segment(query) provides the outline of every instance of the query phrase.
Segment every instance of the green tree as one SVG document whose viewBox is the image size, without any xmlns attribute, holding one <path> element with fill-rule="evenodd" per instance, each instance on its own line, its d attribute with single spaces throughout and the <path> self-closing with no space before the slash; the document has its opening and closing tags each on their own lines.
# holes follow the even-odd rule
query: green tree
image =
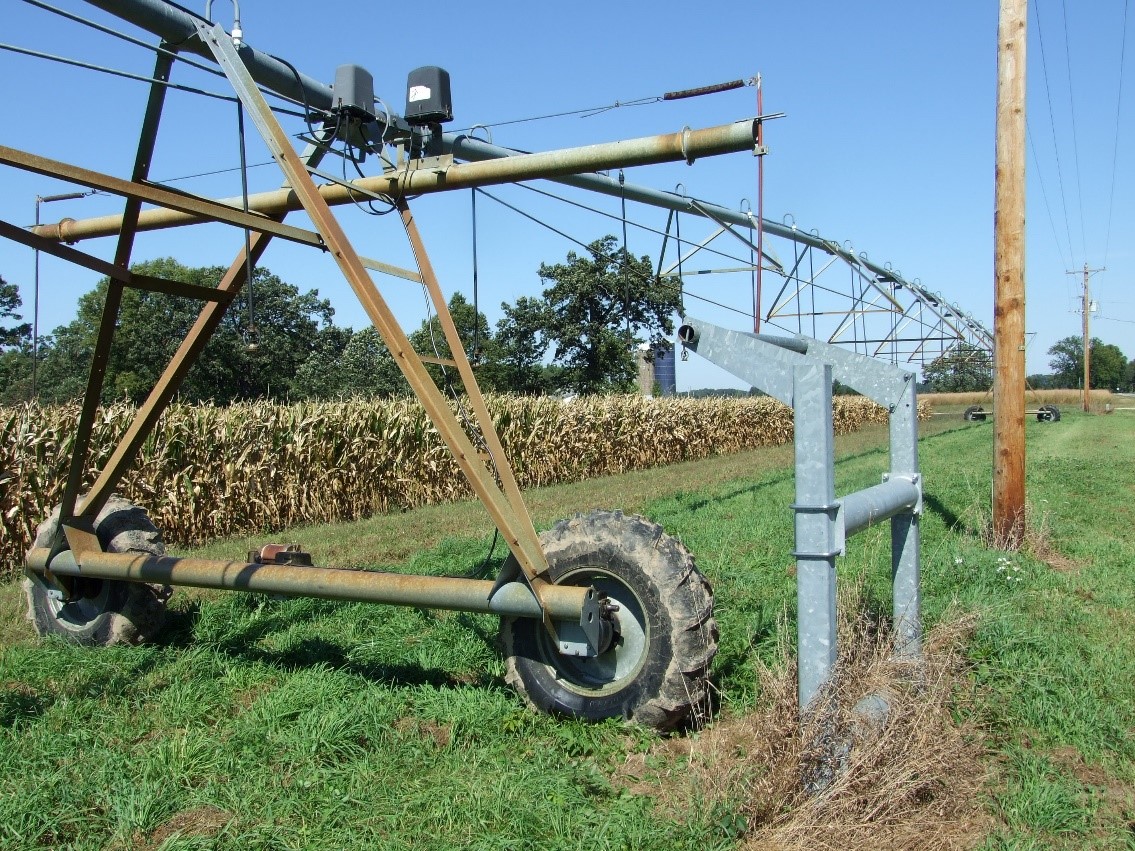
<svg viewBox="0 0 1135 851">
<path fill-rule="evenodd" d="M 1114 344 L 1105 344 L 1097 338 L 1092 338 L 1090 348 L 1090 384 L 1093 389 L 1114 389 L 1123 385 L 1128 360 L 1122 351 Z M 1083 371 L 1083 338 L 1079 336 L 1069 336 L 1058 341 L 1047 351 L 1052 357 L 1050 365 L 1054 372 L 1057 385 L 1066 388 L 1082 387 Z"/>
<path fill-rule="evenodd" d="M 550 391 L 553 378 L 551 371 L 543 362 L 549 346 L 544 329 L 545 305 L 541 300 L 523 296 L 513 305 L 501 303 L 503 315 L 496 325 L 495 346 L 496 362 L 486 367 L 493 369 L 493 382 L 496 388 L 502 391 L 528 395 L 538 395 Z"/>
<path fill-rule="evenodd" d="M 346 329 L 332 329 L 339 340 L 322 346 L 301 366 L 296 381 L 296 395 L 300 397 L 327 399 L 358 397 L 388 397 L 409 394 L 409 386 L 394 361 L 393 357 L 375 328 L 367 327 L 356 332 Z"/>
<path fill-rule="evenodd" d="M 964 342 L 960 342 L 949 351 L 923 367 L 922 372 L 925 385 L 930 392 L 964 392 L 988 390 L 992 383 L 992 359 L 988 351 Z"/>
<path fill-rule="evenodd" d="M 4 324 L 0 326 L 0 350 L 20 346 L 27 341 L 31 332 L 31 323 L 12 324 L 12 321 L 18 322 L 22 317 L 17 311 L 22 304 L 17 285 L 6 282 L 4 278 L 0 275 L 0 320 L 5 320 Z"/>
<path fill-rule="evenodd" d="M 262 267 L 254 271 L 253 285 L 255 329 L 251 334 L 243 301 L 232 306 L 181 386 L 181 397 L 189 401 L 209 400 L 223 404 L 239 399 L 288 396 L 297 372 L 314 351 L 322 327 L 330 325 L 334 309 L 314 291 L 303 293 Z M 128 287 L 123 294 L 115 340 L 108 361 L 103 393 L 104 401 L 123 397 L 138 401 L 149 392 L 199 313 L 201 302 Z M 93 291 L 81 296 L 76 319 L 55 331 L 42 369 L 41 399 L 70 399 L 84 392 L 109 281 L 104 278 Z M 169 257 L 132 266 L 135 272 L 206 287 L 215 287 L 225 271 L 222 267 L 186 267 Z"/>
<path fill-rule="evenodd" d="M 1128 361 L 1123 352 L 1115 344 L 1104 344 L 1093 337 L 1091 352 L 1090 377 L 1092 388 L 1098 388 L 1116 390 L 1122 386 Z"/>
<path fill-rule="evenodd" d="M 1056 377 L 1050 374 L 1042 373 L 1027 375 L 1026 380 L 1027 386 L 1035 390 L 1041 390 L 1054 389 L 1059 386 L 1056 381 Z"/>
<path fill-rule="evenodd" d="M 17 311 L 23 305 L 17 286 L 7 282 L 0 275 L 0 402 L 7 403 L 26 400 L 30 396 L 32 363 L 31 324 L 18 322 L 23 318 Z"/>
<path fill-rule="evenodd" d="M 495 344 L 488 321 L 484 314 L 476 310 L 462 293 L 453 293 L 448 303 L 448 308 L 468 359 L 478 367 L 477 375 L 478 385 L 485 390 L 496 389 L 492 377 L 492 369 L 483 369 L 486 364 L 494 364 L 496 360 Z M 433 315 L 408 337 L 418 355 L 452 361 L 453 354 L 443 331 L 438 317 Z M 438 365 L 427 364 L 427 368 L 438 387 L 444 389 L 447 374 L 456 387 L 460 384 L 455 368 L 444 368 Z"/>
<path fill-rule="evenodd" d="M 590 244 L 584 256 L 569 251 L 565 263 L 539 266 L 540 279 L 552 284 L 543 290 L 544 309 L 539 313 L 543 334 L 553 348 L 553 361 L 562 367 L 565 388 L 582 394 L 632 388 L 637 375 L 634 353 L 637 342 L 647 342 L 656 348 L 673 332 L 673 314 L 681 310 L 680 287 L 675 284 L 661 285 L 654 276 L 649 257 L 635 258 L 619 246 L 615 236 L 608 235 Z"/>
</svg>

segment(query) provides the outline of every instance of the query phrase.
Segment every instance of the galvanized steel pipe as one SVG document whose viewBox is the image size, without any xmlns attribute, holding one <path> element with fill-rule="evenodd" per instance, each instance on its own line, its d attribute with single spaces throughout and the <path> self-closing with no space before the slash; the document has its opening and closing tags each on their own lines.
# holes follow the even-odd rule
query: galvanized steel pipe
<svg viewBox="0 0 1135 851">
<path fill-rule="evenodd" d="M 713 127 L 621 141 L 457 164 L 441 169 L 416 169 L 360 179 L 350 184 L 366 192 L 397 196 L 470 188 L 592 171 L 676 161 L 692 156 L 707 156 L 743 151 L 751 148 L 755 140 L 755 125 L 752 119 Z M 67 242 L 117 234 L 121 226 L 121 214 L 77 221 L 68 218 L 54 225 L 41 225 L 33 230 L 38 235 Z M 293 190 L 283 189 L 248 196 L 249 210 L 271 216 L 300 209 L 302 205 Z M 146 210 L 138 216 L 137 230 L 150 230 L 202 222 L 202 217 L 169 209 Z M 359 199 L 360 193 L 344 185 L 332 183 L 319 187 L 320 194 L 329 205 L 345 204 Z M 241 198 L 229 198 L 219 202 L 238 209 L 244 205 Z"/>
<path fill-rule="evenodd" d="M 212 52 L 195 37 L 197 20 L 204 20 L 184 9 L 160 0 L 84 0 L 89 3 L 177 45 L 180 51 L 195 53 L 213 61 Z M 723 222 L 743 227 L 756 226 L 756 219 L 750 214 L 703 202 L 693 203 L 693 199 L 632 184 L 620 185 L 617 181 L 602 175 L 573 173 L 549 177 L 554 181 L 596 192 L 704 217 L 707 213 Z M 241 58 L 254 80 L 266 88 L 321 110 L 328 110 L 335 104 L 332 87 L 296 70 L 287 63 L 244 44 L 240 49 Z M 764 233 L 788 239 L 841 257 L 850 264 L 860 266 L 882 280 L 892 280 L 909 287 L 915 286 L 893 271 L 848 251 L 837 243 L 763 217 L 760 223 Z M 443 133 L 440 140 L 442 151 L 469 162 L 525 156 L 515 151 L 490 144 L 463 134 Z M 140 223 L 139 229 L 144 230 L 189 223 L 193 220 L 174 213 L 174 219 L 161 224 L 154 219 L 147 226 Z M 72 226 L 73 240 L 113 234 L 118 231 L 87 233 L 81 228 Z M 433 188 L 414 188 L 418 193 L 456 187 L 450 185 Z M 594 167 L 582 171 L 621 167 L 616 165 Z M 690 158 L 710 154 L 690 150 Z M 45 233 L 39 233 L 50 238 L 66 238 Z M 400 127 L 406 127 L 400 118 L 395 118 Z M 328 203 L 345 203 L 346 199 Z"/>
<path fill-rule="evenodd" d="M 540 604 L 526 584 L 510 581 L 493 593 L 494 582 L 490 581 L 352 570 L 156 556 L 133 553 L 84 552 L 79 565 L 71 551 L 62 551 L 50 563 L 50 571 L 58 575 L 310 597 L 541 618 Z M 595 591 L 590 588 L 565 585 L 543 585 L 540 591 L 550 618 L 579 622 L 586 606 L 593 603 Z M 42 575 L 48 568 L 49 548 L 37 548 L 29 551 L 26 558 L 27 568 Z"/>
<path fill-rule="evenodd" d="M 86 0 L 86 2 L 152 33 L 169 43 L 177 45 L 179 51 L 193 53 L 213 61 L 214 57 L 208 47 L 197 38 L 196 21 L 206 19 L 162 0 Z M 334 102 L 332 88 L 326 84 L 299 72 L 283 61 L 243 44 L 240 49 L 241 57 L 254 79 L 266 88 L 320 110 L 329 110 Z"/>
<path fill-rule="evenodd" d="M 893 478 L 888 481 L 872 487 L 857 491 L 842 498 L 840 511 L 843 519 L 845 536 L 850 536 L 876 523 L 912 509 L 919 503 L 920 491 L 916 484 L 909 478 Z"/>
</svg>

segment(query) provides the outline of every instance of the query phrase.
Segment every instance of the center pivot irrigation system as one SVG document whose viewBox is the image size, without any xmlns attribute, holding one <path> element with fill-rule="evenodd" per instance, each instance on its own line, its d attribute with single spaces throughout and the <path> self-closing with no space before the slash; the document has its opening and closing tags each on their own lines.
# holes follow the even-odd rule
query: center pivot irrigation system
<svg viewBox="0 0 1135 851">
<path fill-rule="evenodd" d="M 917 516 L 920 506 L 912 374 L 863 356 L 914 362 L 964 340 L 989 349 L 989 332 L 940 297 L 820 236 L 673 193 L 625 184 L 596 171 L 748 151 L 758 154 L 763 115 L 729 125 L 528 155 L 441 129 L 453 115 L 447 73 L 435 67 L 410 74 L 406 115 L 377 114 L 371 76 L 357 65 L 339 68 L 334 88 L 301 74 L 288 63 L 259 52 L 208 19 L 161 0 L 87 0 L 161 38 L 132 175 L 126 180 L 1 146 L 0 163 L 125 197 L 124 214 L 22 229 L 0 221 L 0 235 L 106 275 L 110 282 L 61 507 L 43 524 L 26 560 L 31 613 L 39 631 L 93 644 L 143 640 L 157 630 L 171 586 L 182 585 L 500 614 L 509 681 L 537 708 L 585 718 L 623 717 L 660 729 L 673 728 L 709 702 L 708 670 L 718 646 L 712 592 L 687 550 L 654 523 L 613 510 L 581 514 L 537 535 L 410 210 L 409 196 L 542 178 L 671 210 L 665 238 L 678 211 L 712 223 L 717 231 L 680 256 L 672 269 L 659 262 L 658 280 L 678 274 L 721 233 L 738 237 L 760 258 L 747 269 L 776 273 L 784 286 L 762 313 L 759 288 L 754 289 L 754 321 L 800 333 L 791 339 L 754 335 L 720 338 L 714 326 L 687 319 L 681 342 L 797 408 L 797 557 L 800 568 L 802 706 L 818 694 L 834 660 L 834 562 L 847 534 L 894 516 L 897 631 L 903 656 L 918 655 Z M 274 236 L 330 252 L 511 551 L 495 581 L 322 568 L 295 546 L 268 545 L 237 562 L 167 557 L 147 515 L 112 493 Z M 153 183 L 149 171 L 171 68 L 188 52 L 216 61 L 285 176 L 284 189 L 217 202 Z M 198 318 L 88 492 L 83 493 L 92 432 L 122 295 L 130 286 L 203 301 Z M 885 484 L 837 502 L 831 488 L 831 382 L 834 375 L 892 408 L 892 470 Z M 246 231 L 246 242 L 214 290 L 129 272 L 137 232 L 202 222 L 224 222 Z M 453 357 L 442 364 L 456 372 L 465 391 L 460 419 L 425 369 L 430 359 L 415 352 L 367 270 L 414 280 L 427 291 Z M 382 201 L 396 211 L 416 259 L 417 271 L 360 256 L 330 208 L 361 199 Z M 334 142 L 377 155 L 389 165 L 380 175 L 347 182 L 318 171 Z M 298 153 L 263 96 L 265 91 L 302 103 L 307 121 L 306 148 Z M 851 269 L 851 290 L 822 287 L 812 252 Z M 85 238 L 110 235 L 119 240 L 112 263 L 68 246 Z M 791 243 L 790 262 L 743 233 L 753 228 Z M 821 318 L 836 315 L 828 343 L 851 343 L 857 354 L 814 340 Z M 819 305 L 826 291 L 848 299 L 842 314 Z M 289 210 L 305 210 L 313 230 L 283 223 Z M 868 331 L 868 323 L 883 318 L 882 332 Z"/>
</svg>

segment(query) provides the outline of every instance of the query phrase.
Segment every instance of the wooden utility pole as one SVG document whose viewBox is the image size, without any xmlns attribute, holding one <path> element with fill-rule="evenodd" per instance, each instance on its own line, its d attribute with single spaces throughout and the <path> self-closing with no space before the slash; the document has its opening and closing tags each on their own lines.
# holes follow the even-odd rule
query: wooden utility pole
<svg viewBox="0 0 1135 851">
<path fill-rule="evenodd" d="M 1083 273 L 1082 329 L 1083 363 L 1083 411 L 1086 413 L 1090 412 L 1090 359 L 1091 355 L 1090 334 L 1090 305 L 1089 274 L 1086 262 Z"/>
<path fill-rule="evenodd" d="M 1090 318 L 1091 307 L 1090 290 L 1090 275 L 1106 270 L 1104 268 L 1092 269 L 1085 263 L 1082 271 L 1083 279 L 1082 314 L 1083 388 L 1083 397 L 1082 406 L 1084 412 L 1090 412 L 1090 359 L 1091 355 Z M 1082 274 L 1074 271 L 1066 274 Z"/>
<path fill-rule="evenodd" d="M 1022 541 L 1025 529 L 1025 449 L 1024 432 L 1025 346 L 1024 342 L 1025 276 L 1025 140 L 1026 38 L 1027 0 L 1001 0 L 998 34 L 995 201 L 995 294 L 994 335 L 995 339 L 994 414 L 993 529 L 995 538 L 1002 546 L 1013 547 Z"/>
</svg>

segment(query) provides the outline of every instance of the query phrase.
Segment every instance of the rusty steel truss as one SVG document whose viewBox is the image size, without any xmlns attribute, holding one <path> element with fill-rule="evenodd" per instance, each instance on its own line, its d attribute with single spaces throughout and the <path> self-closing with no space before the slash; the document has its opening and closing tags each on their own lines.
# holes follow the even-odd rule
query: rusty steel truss
<svg viewBox="0 0 1135 851">
<path fill-rule="evenodd" d="M 547 561 L 458 334 L 411 211 L 406 195 L 710 155 L 752 149 L 758 120 L 637 140 L 457 165 L 448 157 L 426 157 L 405 125 L 393 128 L 404 147 L 401 167 L 349 188 L 333 183 L 317 186 L 312 177 L 335 130 L 323 131 L 301 156 L 274 116 L 249 68 L 250 51 L 237 46 L 221 26 L 164 6 L 190 34 L 162 42 L 131 176 L 126 180 L 1 146 L 0 163 L 125 197 L 125 211 L 110 222 L 95 220 L 25 230 L 0 222 L 0 235 L 106 275 L 110 280 L 61 508 L 59 530 L 50 546 L 31 549 L 25 564 L 67 600 L 74 577 L 285 593 L 490 612 L 542 619 L 563 654 L 589 656 L 599 652 L 606 609 L 594 588 L 551 584 Z M 314 568 L 277 553 L 243 562 L 206 561 L 103 552 L 93 524 L 195 360 L 246 283 L 250 270 L 275 236 L 330 253 L 512 553 L 495 582 Z M 219 64 L 285 177 L 284 189 L 264 197 L 244 197 L 239 203 L 207 200 L 151 183 L 148 172 L 164 103 L 165 86 L 179 47 L 206 53 Z M 80 496 L 96 413 L 124 289 L 134 287 L 202 300 L 201 313 L 88 492 Z M 133 244 L 139 230 L 197 222 L 221 222 L 246 230 L 246 243 L 215 289 L 203 289 L 128 271 Z M 446 363 L 458 373 L 480 439 L 476 445 L 425 368 L 429 359 L 417 353 L 369 275 L 368 268 L 419 281 L 428 293 L 453 357 Z M 416 272 L 361 257 L 329 207 L 358 193 L 378 193 L 393 201 L 416 260 Z M 102 234 L 119 237 L 113 262 L 107 262 L 62 243 Z M 283 224 L 289 210 L 305 210 L 315 230 Z M 139 1 L 134 9 L 160 9 L 164 5 Z M 160 208 L 142 213 L 143 201 Z"/>
<path fill-rule="evenodd" d="M 66 601 L 78 577 L 278 593 L 487 612 L 541 620 L 561 655 L 591 657 L 603 653 L 613 609 L 594 587 L 557 585 L 477 382 L 411 210 L 409 196 L 540 178 L 670 210 L 658 272 L 661 280 L 710 272 L 754 274 L 753 331 L 776 328 L 851 347 L 863 355 L 903 363 L 926 363 L 962 341 L 989 351 L 992 337 L 978 321 L 918 283 L 818 235 L 682 195 L 625 184 L 597 171 L 746 151 L 760 155 L 763 115 L 716 127 L 526 155 L 472 137 L 413 127 L 396 115 L 375 119 L 366 144 L 397 151 L 382 174 L 349 182 L 320 173 L 319 163 L 339 131 L 338 124 L 311 131 L 300 154 L 265 100 L 262 87 L 298 99 L 315 110 L 332 108 L 330 89 L 275 59 L 236 42 L 221 26 L 158 0 L 87 0 L 161 37 L 132 173 L 127 180 L 0 145 L 0 164 L 124 197 L 123 214 L 37 226 L 30 231 L 0 221 L 0 236 L 105 275 L 110 279 L 64 492 L 58 532 L 48 546 L 32 548 L 26 567 Z M 96 520 L 182 382 L 274 237 L 330 253 L 511 552 L 495 581 L 316 568 L 289 549 L 267 548 L 243 561 L 212 561 L 104 551 L 95 530 Z M 217 63 L 285 178 L 281 190 L 221 200 L 206 199 L 151 182 L 149 173 L 171 70 L 181 52 L 195 52 Z M 95 418 L 125 289 L 139 288 L 201 301 L 199 316 L 90 488 L 82 494 Z M 245 231 L 246 240 L 215 289 L 201 288 L 129 271 L 135 237 L 139 231 L 220 222 Z M 425 367 L 440 360 L 417 353 L 370 275 L 372 271 L 416 281 L 426 290 L 452 356 L 442 363 L 457 373 L 475 429 L 462 422 Z M 413 253 L 416 269 L 402 268 L 360 255 L 331 209 L 361 197 L 382 198 L 396 212 Z M 724 234 L 752 251 L 748 265 L 726 269 L 690 268 Z M 684 243 L 676 232 L 681 213 L 717 228 L 700 242 Z M 118 237 L 114 259 L 108 262 L 72 246 L 100 235 Z M 312 229 L 284 223 L 289 212 L 303 210 Z M 672 224 L 679 258 L 663 267 Z"/>
</svg>

